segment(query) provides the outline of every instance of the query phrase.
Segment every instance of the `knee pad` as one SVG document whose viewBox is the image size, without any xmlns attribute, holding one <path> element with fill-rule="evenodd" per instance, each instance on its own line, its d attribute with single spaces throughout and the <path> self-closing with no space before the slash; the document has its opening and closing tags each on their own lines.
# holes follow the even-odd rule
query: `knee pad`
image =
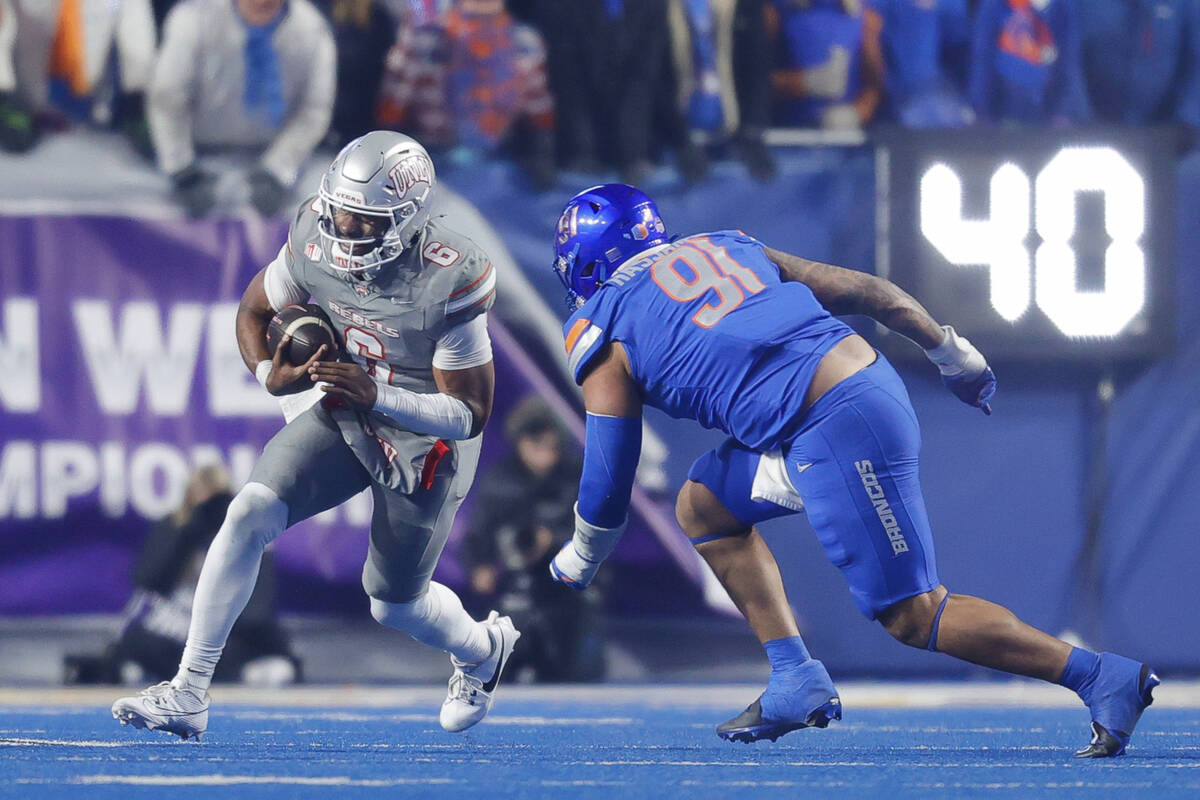
<svg viewBox="0 0 1200 800">
<path fill-rule="evenodd" d="M 229 505 L 221 531 L 235 537 L 248 539 L 263 548 L 277 537 L 286 526 L 288 515 L 287 505 L 268 487 L 259 483 L 247 483 L 237 494 Z"/>
</svg>

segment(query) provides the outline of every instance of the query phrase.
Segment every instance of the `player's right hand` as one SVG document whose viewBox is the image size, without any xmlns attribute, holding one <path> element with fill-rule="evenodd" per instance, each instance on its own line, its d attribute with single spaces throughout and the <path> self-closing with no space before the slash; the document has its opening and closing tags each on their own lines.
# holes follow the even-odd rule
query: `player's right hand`
<svg viewBox="0 0 1200 800">
<path fill-rule="evenodd" d="M 285 334 L 272 357 L 272 370 L 265 383 L 266 390 L 271 394 L 277 396 L 296 393 L 311 387 L 312 383 L 308 378 L 308 369 L 323 357 L 327 349 L 326 345 L 321 345 L 311 358 L 304 364 L 297 366 L 292 365 L 284 359 L 283 355 L 287 350 L 292 337 Z"/>
<path fill-rule="evenodd" d="M 573 541 L 567 541 L 551 562 L 549 568 L 553 580 L 566 585 L 576 590 L 581 591 L 589 585 L 594 578 L 600 567 L 602 562 L 593 562 L 581 557 L 575 547 Z"/>
</svg>

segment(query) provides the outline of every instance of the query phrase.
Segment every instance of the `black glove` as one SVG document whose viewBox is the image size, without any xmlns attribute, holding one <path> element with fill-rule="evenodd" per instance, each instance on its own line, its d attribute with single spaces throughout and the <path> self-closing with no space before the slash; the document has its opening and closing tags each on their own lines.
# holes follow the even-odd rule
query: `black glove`
<svg viewBox="0 0 1200 800">
<path fill-rule="evenodd" d="M 216 203 L 215 188 L 216 176 L 200 169 L 195 163 L 173 174 L 171 178 L 176 196 L 189 218 L 195 219 L 206 215 Z"/>
<path fill-rule="evenodd" d="M 135 151 L 141 156 L 149 161 L 154 161 L 154 150 L 144 106 L 144 94 L 140 92 L 128 92 L 119 94 L 116 103 L 116 118 L 117 126 L 126 137 Z"/>
<path fill-rule="evenodd" d="M 11 152 L 24 152 L 33 147 L 37 137 L 37 132 L 32 112 L 28 105 L 14 92 L 0 92 L 0 149 Z"/>
<path fill-rule="evenodd" d="M 281 209 L 286 198 L 286 188 L 267 170 L 260 168 L 252 172 L 248 177 L 251 204 L 264 216 L 268 217 L 273 216 Z"/>
</svg>

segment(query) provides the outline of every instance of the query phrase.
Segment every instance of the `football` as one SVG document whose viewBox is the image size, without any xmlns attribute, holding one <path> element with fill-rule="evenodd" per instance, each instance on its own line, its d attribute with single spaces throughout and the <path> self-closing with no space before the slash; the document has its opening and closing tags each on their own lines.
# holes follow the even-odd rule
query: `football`
<svg viewBox="0 0 1200 800">
<path fill-rule="evenodd" d="M 269 353 L 273 357 L 283 338 L 288 334 L 292 337 L 283 356 L 284 361 L 295 366 L 303 365 L 315 354 L 321 345 L 328 345 L 324 359 L 335 360 L 340 350 L 336 333 L 328 317 L 320 307 L 312 303 L 305 305 L 289 305 L 279 311 L 270 321 L 267 332 L 267 344 Z"/>
</svg>

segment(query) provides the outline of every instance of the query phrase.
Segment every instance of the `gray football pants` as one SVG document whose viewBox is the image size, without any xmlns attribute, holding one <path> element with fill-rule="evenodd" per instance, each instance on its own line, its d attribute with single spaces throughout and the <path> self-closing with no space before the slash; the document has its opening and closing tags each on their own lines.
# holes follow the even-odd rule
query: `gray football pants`
<svg viewBox="0 0 1200 800">
<path fill-rule="evenodd" d="M 456 513 L 474 480 L 482 438 L 447 443 L 451 449 L 437 466 L 430 489 L 419 488 L 407 495 L 377 485 L 346 443 L 336 425 L 322 408 L 315 405 L 283 428 L 268 442 L 248 481 L 267 485 L 288 507 L 287 527 L 344 502 L 368 486 L 372 489 L 374 505 L 368 554 L 363 571 L 362 583 L 368 596 L 390 603 L 410 603 L 424 594 L 445 544 Z"/>
</svg>

